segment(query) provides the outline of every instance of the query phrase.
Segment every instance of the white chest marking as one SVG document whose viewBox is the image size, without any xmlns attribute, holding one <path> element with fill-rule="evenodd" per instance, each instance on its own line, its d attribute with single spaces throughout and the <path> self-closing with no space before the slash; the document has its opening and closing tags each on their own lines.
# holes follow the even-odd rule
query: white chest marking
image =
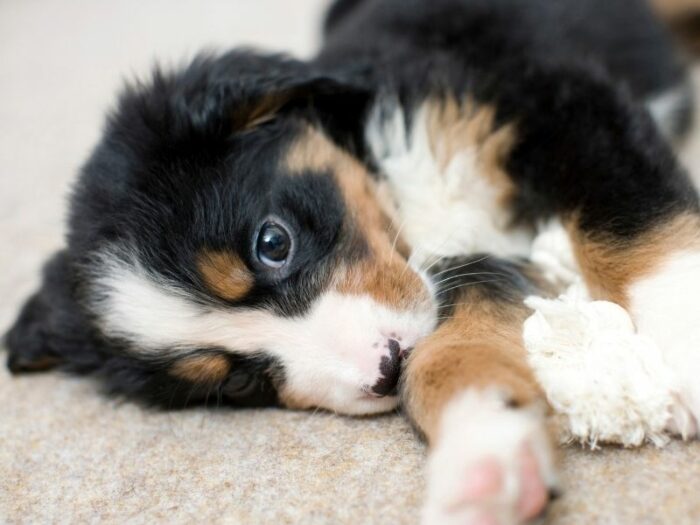
<svg viewBox="0 0 700 525">
<path fill-rule="evenodd" d="M 446 162 L 440 162 L 435 154 L 429 131 L 429 108 L 424 104 L 413 114 L 410 132 L 406 127 L 406 115 L 397 103 L 389 103 L 376 106 L 368 122 L 366 133 L 367 140 L 381 171 L 387 178 L 392 193 L 398 205 L 401 233 L 414 250 L 413 261 L 418 266 L 435 255 L 446 257 L 486 252 L 500 256 L 528 255 L 531 241 L 529 231 L 508 229 L 511 214 L 499 201 L 502 192 L 483 175 L 478 148 L 474 145 L 459 150 Z"/>
</svg>

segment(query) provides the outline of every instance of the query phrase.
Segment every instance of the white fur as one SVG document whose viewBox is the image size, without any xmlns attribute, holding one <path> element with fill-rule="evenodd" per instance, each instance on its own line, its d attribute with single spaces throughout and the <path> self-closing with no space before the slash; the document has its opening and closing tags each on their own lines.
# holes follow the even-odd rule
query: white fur
<svg viewBox="0 0 700 525">
<path fill-rule="evenodd" d="M 542 272 L 545 278 L 556 285 L 567 286 L 581 280 L 579 267 L 576 261 L 570 239 L 568 234 L 559 220 L 552 220 L 540 226 L 532 245 L 530 259 Z"/>
<path fill-rule="evenodd" d="M 663 351 L 666 360 L 677 376 L 680 385 L 679 398 L 682 404 L 688 408 L 692 414 L 693 418 L 681 424 L 679 429 L 682 434 L 693 434 L 696 430 L 696 423 L 700 417 L 700 250 L 687 250 L 670 254 L 665 264 L 651 275 L 634 284 L 630 291 L 630 310 L 636 322 L 638 331 L 652 338 Z"/>
<path fill-rule="evenodd" d="M 675 139 L 673 132 L 679 113 L 687 102 L 689 88 L 684 82 L 646 100 L 646 105 L 649 112 L 656 123 L 660 131 L 669 139 Z"/>
<path fill-rule="evenodd" d="M 599 441 L 634 446 L 647 440 L 660 446 L 668 440 L 664 432 L 669 431 L 686 437 L 696 433 L 700 390 L 696 385 L 700 370 L 700 354 L 697 350 L 700 339 L 696 307 L 700 293 L 700 254 L 672 254 L 666 266 L 632 287 L 630 313 L 612 302 L 591 300 L 575 265 L 570 241 L 561 225 L 550 224 L 534 242 L 532 258 L 544 266 L 552 280 L 559 283 L 572 282 L 567 293 L 554 300 L 532 297 L 525 302 L 536 311 L 524 324 L 524 340 L 532 367 L 550 403 L 560 416 L 562 437 L 595 446 Z"/>
<path fill-rule="evenodd" d="M 625 446 L 638 446 L 646 439 L 660 446 L 667 441 L 665 430 L 673 401 L 672 394 L 676 387 L 673 374 L 666 364 L 657 346 L 648 338 L 637 334 L 629 314 L 619 305 L 605 301 L 590 301 L 582 284 L 574 284 L 564 296 L 551 300 L 535 297 L 528 298 L 525 303 L 536 311 L 525 323 L 523 332 L 525 345 L 529 352 L 529 361 L 552 406 L 560 418 L 563 441 L 576 440 L 595 448 L 598 442 L 620 443 Z"/>
<path fill-rule="evenodd" d="M 253 355 L 262 351 L 279 359 L 285 368 L 285 391 L 309 406 L 317 406 L 351 414 L 382 412 L 395 408 L 397 397 L 375 398 L 367 395 L 366 390 L 378 380 L 380 358 L 388 352 L 384 345 L 394 332 L 406 348 L 433 330 L 436 315 L 432 304 L 416 305 L 415 310 L 400 312 L 391 310 L 366 296 L 350 296 L 331 291 L 321 294 L 304 316 L 292 318 L 279 316 L 267 309 L 229 309 L 200 305 L 186 294 L 150 274 L 136 262 L 105 255 L 92 283 L 97 300 L 93 306 L 98 315 L 101 328 L 108 335 L 123 338 L 133 343 L 135 351 L 148 355 L 177 354 L 193 348 L 216 347 L 247 355 Z"/>
<path fill-rule="evenodd" d="M 637 445 L 647 438 L 657 444 L 664 443 L 664 427 L 672 410 L 678 427 L 686 435 L 691 426 L 682 405 L 675 403 L 675 374 L 666 366 L 655 342 L 636 334 L 627 312 L 610 302 L 589 302 L 568 234 L 558 220 L 543 225 L 533 242 L 524 231 L 508 232 L 509 213 L 498 205 L 498 190 L 480 175 L 477 151 L 468 148 L 455 155 L 443 171 L 432 152 L 426 124 L 427 110 L 423 105 L 412 116 L 410 130 L 402 109 L 396 101 L 385 99 L 376 105 L 365 129 L 368 143 L 400 207 L 401 233 L 416 250 L 411 262 L 419 266 L 436 257 L 482 252 L 503 256 L 529 253 L 533 262 L 543 268 L 545 276 L 556 285 L 573 286 L 578 291 L 554 301 L 531 299 L 529 304 L 538 311 L 526 325 L 526 342 L 536 374 L 552 405 L 561 412 L 565 423 L 564 436 L 594 445 L 600 441 Z M 650 109 L 661 122 L 678 103 L 682 91 L 672 91 L 650 104 Z M 700 387 L 683 389 L 682 400 L 700 405 Z M 647 294 L 651 303 L 666 292 L 656 289 Z M 692 313 L 692 300 L 683 306 Z M 686 355 L 677 360 L 680 365 L 688 359 Z M 699 378 L 698 369 L 687 373 Z M 700 289 L 690 293 L 700 298 Z M 668 312 L 677 311 L 672 304 Z"/>
<path fill-rule="evenodd" d="M 375 106 L 366 129 L 366 138 L 383 174 L 387 176 L 391 191 L 400 206 L 398 211 L 402 234 L 413 249 L 412 262 L 419 266 L 434 256 L 444 257 L 482 252 L 503 256 L 528 254 L 531 237 L 523 230 L 509 230 L 510 212 L 498 203 L 499 189 L 490 184 L 480 173 L 481 169 L 476 148 L 464 149 L 454 156 L 443 170 L 432 152 L 426 124 L 427 108 L 423 105 L 411 117 L 412 126 L 408 131 L 404 112 L 396 101 L 385 99 Z"/>
<path fill-rule="evenodd" d="M 508 524 L 517 522 L 516 507 L 520 493 L 519 456 L 525 443 L 529 444 L 536 458 L 545 485 L 551 487 L 556 485 L 555 471 L 542 413 L 534 409 L 512 409 L 506 407 L 503 398 L 497 390 L 475 390 L 469 389 L 456 396 L 448 405 L 442 415 L 439 438 L 430 455 L 427 469 L 428 489 L 426 501 L 423 508 L 422 521 L 423 525 L 447 525 L 468 523 L 486 508 L 498 519 L 498 523 Z M 495 459 L 501 464 L 505 475 L 503 490 L 492 499 L 484 503 L 487 507 L 464 501 L 461 492 L 471 469 L 481 461 Z"/>
<path fill-rule="evenodd" d="M 530 364 L 560 422 L 559 428 L 563 442 L 574 440 L 595 448 L 599 442 L 616 443 L 626 446 L 636 446 L 648 440 L 660 447 L 668 441 L 665 432 L 670 416 L 677 414 L 681 420 L 685 411 L 675 406 L 676 376 L 666 363 L 658 346 L 649 338 L 638 334 L 628 312 L 617 304 L 606 301 L 592 301 L 580 274 L 569 236 L 559 221 L 552 221 L 543 227 L 533 243 L 531 259 L 543 269 L 545 275 L 552 283 L 569 287 L 567 292 L 556 299 L 529 297 L 525 303 L 536 312 L 524 324 L 523 336 Z"/>
</svg>

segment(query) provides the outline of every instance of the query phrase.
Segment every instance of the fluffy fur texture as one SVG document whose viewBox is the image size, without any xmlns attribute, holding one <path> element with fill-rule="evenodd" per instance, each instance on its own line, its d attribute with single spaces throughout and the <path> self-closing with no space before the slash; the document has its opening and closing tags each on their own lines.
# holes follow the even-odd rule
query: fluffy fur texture
<svg viewBox="0 0 700 525">
<path fill-rule="evenodd" d="M 379 100 L 369 117 L 366 132 L 370 152 L 386 177 L 386 183 L 395 202 L 400 203 L 397 220 L 402 225 L 401 235 L 412 248 L 412 262 L 418 266 L 427 264 L 436 257 L 452 257 L 470 253 L 492 253 L 498 256 L 527 255 L 532 237 L 527 229 L 508 227 L 513 218 L 511 210 L 501 205 L 502 193 L 508 190 L 498 186 L 499 182 L 484 176 L 484 171 L 497 168 L 487 164 L 499 159 L 487 159 L 479 134 L 489 134 L 493 118 L 488 109 L 480 111 L 473 104 L 459 109 L 456 101 L 427 101 L 408 114 L 396 100 Z M 459 142 L 457 146 L 449 143 L 456 137 Z M 452 155 L 450 147 L 457 149 Z"/>
<path fill-rule="evenodd" d="M 688 295 L 688 275 L 695 275 L 699 267 L 693 256 L 676 256 L 668 269 L 654 277 L 637 284 L 631 304 L 640 309 L 644 297 L 654 297 L 653 311 L 646 313 L 646 319 L 652 318 L 670 331 L 652 330 L 644 324 L 645 315 L 635 314 L 633 322 L 629 312 L 614 302 L 592 300 L 577 268 L 569 239 L 560 224 L 550 222 L 533 242 L 532 260 L 542 265 L 549 280 L 567 285 L 567 291 L 555 299 L 532 296 L 525 303 L 536 312 L 524 322 L 524 340 L 533 369 L 560 421 L 560 438 L 564 441 L 577 441 L 595 448 L 600 442 L 637 446 L 648 440 L 658 446 L 665 445 L 670 434 L 679 434 L 684 438 L 693 437 L 697 430 L 697 402 L 692 393 L 695 384 L 692 366 L 695 361 L 690 354 L 674 355 L 673 348 L 693 349 L 694 343 L 678 342 L 678 334 L 693 334 L 689 326 L 672 326 L 682 322 L 687 313 L 681 300 Z M 684 282 L 684 289 L 675 291 L 675 297 L 662 306 L 658 302 L 679 278 Z M 668 333 L 670 338 L 660 343 L 647 335 Z"/>
<path fill-rule="evenodd" d="M 435 323 L 435 308 L 422 275 L 406 267 L 395 230 L 371 194 L 373 181 L 367 169 L 337 144 L 352 131 L 341 111 L 329 111 L 340 97 L 349 110 L 362 93 L 338 82 L 307 65 L 287 58 L 236 51 L 220 57 L 200 57 L 184 70 L 173 74 L 156 73 L 150 85 L 128 88 L 108 122 L 104 139 L 85 166 L 74 192 L 67 251 L 59 255 L 60 264 L 47 267 L 46 288 L 28 306 L 8 338 L 11 368 L 17 372 L 43 363 L 105 375 L 113 391 L 140 395 L 141 399 L 168 407 L 207 402 L 246 405 L 278 403 L 296 407 L 319 406 L 348 413 L 371 413 L 395 407 L 399 364 L 418 338 L 429 334 Z M 229 374 L 182 373 L 183 362 L 214 354 L 229 360 Z M 262 252 L 264 235 L 271 235 L 271 254 L 283 244 L 282 261 L 270 261 Z M 401 280 L 381 277 L 403 271 Z M 74 321 L 68 325 L 53 321 L 66 317 Z M 61 294 L 61 301 L 41 298 Z"/>
<path fill-rule="evenodd" d="M 593 297 L 627 306 L 642 333 L 657 343 L 673 369 L 696 370 L 697 245 L 700 203 L 669 142 L 681 138 L 691 115 L 684 62 L 648 6 L 632 0 L 343 0 L 331 8 L 320 53 L 308 62 L 245 50 L 199 57 L 180 70 L 154 73 L 150 80 L 126 88 L 107 121 L 102 138 L 82 170 L 72 196 L 67 247 L 47 265 L 42 287 L 27 303 L 8 335 L 9 365 L 14 373 L 55 367 L 100 375 L 111 390 L 166 407 L 212 402 L 241 406 L 278 404 L 295 408 L 318 407 L 356 415 L 393 409 L 399 403 L 434 450 L 433 463 L 454 469 L 444 484 L 433 474 L 425 518 L 450 515 L 460 478 L 501 476 L 508 481 L 492 490 L 468 492 L 467 514 L 508 523 L 530 519 L 544 510 L 552 481 L 549 442 L 543 414 L 534 409 L 545 397 L 529 365 L 521 325 L 531 312 L 522 302 L 530 294 L 553 298 L 573 267 L 572 260 L 524 259 L 540 224 L 560 220 L 574 259 Z M 680 385 L 683 403 L 699 400 L 695 386 Z M 674 340 L 658 312 L 674 312 Z M 493 453 L 498 462 L 483 467 Z M 600 320 L 594 304 L 590 318 Z"/>
<path fill-rule="evenodd" d="M 525 303 L 536 312 L 524 323 L 524 340 L 529 353 L 529 361 L 552 407 L 560 418 L 562 442 L 577 441 L 595 448 L 601 443 L 617 443 L 627 446 L 638 446 L 648 439 L 659 447 L 668 441 L 665 433 L 674 401 L 673 393 L 677 391 L 677 382 L 658 348 L 651 340 L 637 334 L 629 314 L 620 306 L 608 301 L 589 301 L 581 285 L 573 285 L 568 292 L 555 300 L 531 297 Z"/>
<path fill-rule="evenodd" d="M 700 343 L 700 328 L 697 323 L 695 301 L 696 293 L 700 293 L 700 253 L 692 247 L 683 247 L 680 252 L 666 258 L 659 272 L 642 280 L 633 287 L 631 294 L 630 311 L 634 318 L 639 333 L 650 336 L 662 351 L 669 365 L 676 375 L 679 384 L 677 394 L 680 403 L 691 413 L 677 425 L 683 435 L 695 435 L 700 419 L 700 390 L 698 386 L 696 373 L 700 364 L 696 358 L 696 349 Z"/>
<path fill-rule="evenodd" d="M 67 248 L 46 270 L 45 286 L 29 304 L 8 336 L 11 369 L 18 371 L 56 366 L 104 375 L 111 388 L 169 407 L 214 399 L 239 404 L 317 405 L 353 413 L 368 411 L 366 393 L 393 393 L 402 360 L 418 339 L 431 331 L 441 288 L 440 275 L 425 279 L 438 258 L 490 254 L 506 257 L 526 255 L 538 222 L 575 212 L 585 235 L 631 236 L 669 214 L 696 207 L 673 157 L 638 102 L 649 100 L 660 129 L 680 132 L 688 104 L 683 95 L 684 70 L 666 35 L 641 5 L 560 4 L 442 0 L 434 4 L 416 1 L 411 5 L 368 1 L 341 2 L 330 11 L 322 53 L 310 63 L 247 51 L 199 57 L 181 71 L 155 73 L 149 82 L 127 87 L 107 122 L 104 137 L 84 167 L 73 194 Z M 320 372 L 299 373 L 296 361 L 314 363 L 287 337 L 289 321 L 308 324 L 327 303 L 345 305 L 326 318 L 338 323 L 330 332 L 344 337 L 330 344 L 320 332 L 308 342 L 336 365 L 330 384 L 348 386 L 346 394 L 331 395 L 322 387 L 316 396 L 290 385 L 314 380 Z M 201 356 L 222 355 L 248 396 L 226 387 L 228 375 L 183 374 L 181 361 Z M 285 259 L 271 265 L 260 258 L 261 241 L 271 225 L 286 235 Z M 625 17 L 625 45 L 636 51 L 622 61 L 612 50 L 620 41 L 606 30 Z M 537 39 L 512 27 L 516 18 L 522 27 L 538 27 Z M 595 18 L 601 32 L 591 35 L 582 15 Z M 353 331 L 342 328 L 349 319 L 365 319 Z M 580 191 L 578 173 L 586 173 L 586 191 Z M 459 288 L 464 277 L 454 274 L 449 284 Z M 359 27 L 375 38 L 355 39 Z M 377 411 L 393 405 L 376 399 Z M 636 185 L 658 189 L 640 193 Z M 349 381 L 345 369 L 359 371 Z"/>
<path fill-rule="evenodd" d="M 533 242 L 532 260 L 544 268 L 544 275 L 551 281 L 567 287 L 567 291 L 555 299 L 533 296 L 526 299 L 526 304 L 535 312 L 524 323 L 524 341 L 529 354 L 528 360 L 559 419 L 560 440 L 577 441 L 595 448 L 600 442 L 617 443 L 627 446 L 637 446 L 648 440 L 660 447 L 668 441 L 666 432 L 678 387 L 675 375 L 668 367 L 657 345 L 648 338 L 638 334 L 632 320 L 626 310 L 611 301 L 593 301 L 581 277 L 568 236 L 560 223 L 553 221 L 545 226 Z M 685 409 L 677 405 L 680 419 Z"/>
</svg>

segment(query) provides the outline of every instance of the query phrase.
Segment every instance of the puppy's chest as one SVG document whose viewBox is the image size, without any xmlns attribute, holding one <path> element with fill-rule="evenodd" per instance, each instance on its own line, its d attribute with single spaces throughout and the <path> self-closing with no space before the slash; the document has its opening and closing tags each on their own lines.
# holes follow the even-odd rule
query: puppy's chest
<svg viewBox="0 0 700 525">
<path fill-rule="evenodd" d="M 512 227 L 512 211 L 509 204 L 516 189 L 506 172 L 504 166 L 515 139 L 515 128 L 509 125 L 495 127 L 493 108 L 447 98 L 429 100 L 420 105 L 408 116 L 398 103 L 386 100 L 377 104 L 371 114 L 366 130 L 367 141 L 384 179 L 380 185 L 383 201 L 396 222 L 402 237 L 412 248 L 414 264 L 420 265 L 437 256 L 452 256 L 486 252 L 501 256 L 529 254 L 533 233 L 524 227 Z"/>
</svg>

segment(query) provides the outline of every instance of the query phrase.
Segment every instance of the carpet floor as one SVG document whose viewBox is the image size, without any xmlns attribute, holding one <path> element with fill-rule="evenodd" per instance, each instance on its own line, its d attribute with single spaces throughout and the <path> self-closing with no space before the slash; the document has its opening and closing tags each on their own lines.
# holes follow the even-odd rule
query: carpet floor
<svg viewBox="0 0 700 525">
<path fill-rule="evenodd" d="M 424 450 L 401 417 L 353 418 L 278 410 L 192 410 L 164 414 L 102 397 L 93 381 L 54 374 L 14 378 L 0 369 L 0 523 L 188 523 L 416 524 L 422 498 Z M 0 331 L 10 324 L 22 299 L 37 286 L 40 263 L 62 244 L 66 196 L 75 173 L 97 139 L 104 113 L 123 79 L 145 74 L 156 57 L 168 64 L 177 63 L 203 47 L 224 48 L 241 43 L 310 55 L 317 42 L 317 27 L 324 0 L 126 0 L 92 3 L 84 0 L 2 0 L 0 8 L 0 284 Z M 562 467 L 565 495 L 554 503 L 546 522 L 553 524 L 700 524 L 700 443 L 673 442 L 661 451 L 650 446 L 635 450 L 608 448 L 593 452 L 574 447 L 564 449 Z M 700 136 L 694 136 L 684 150 L 684 158 L 692 172 L 700 174 Z"/>
</svg>

